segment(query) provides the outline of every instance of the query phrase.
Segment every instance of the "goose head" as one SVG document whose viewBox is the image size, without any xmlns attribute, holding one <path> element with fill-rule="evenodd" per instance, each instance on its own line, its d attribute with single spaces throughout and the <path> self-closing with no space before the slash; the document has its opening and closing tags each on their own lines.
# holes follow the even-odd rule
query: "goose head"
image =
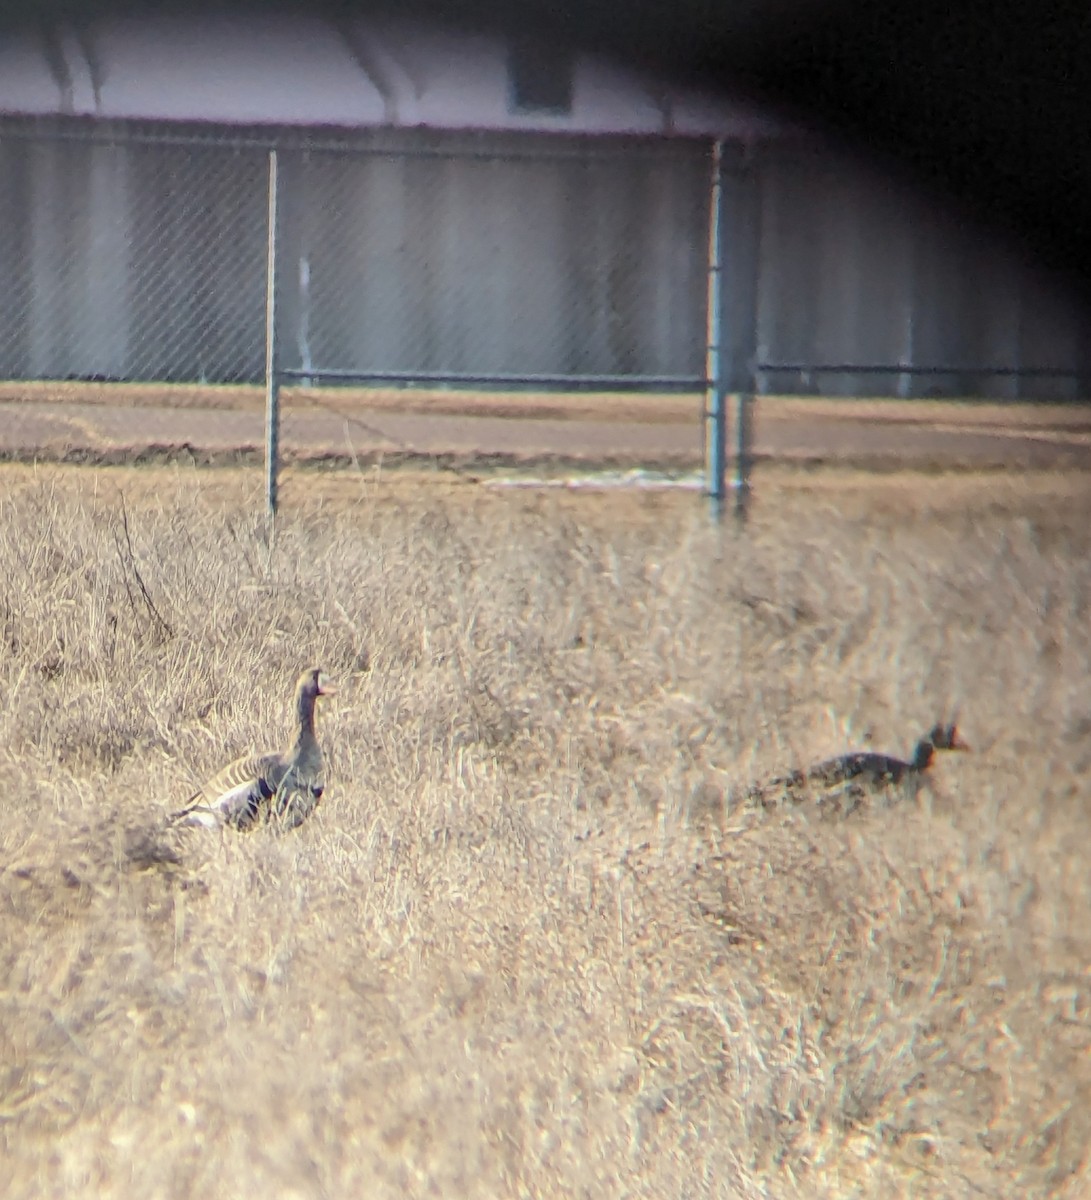
<svg viewBox="0 0 1091 1200">
<path fill-rule="evenodd" d="M 954 751 L 968 751 L 972 748 L 961 738 L 956 725 L 952 724 L 936 724 L 928 735 L 928 739 L 937 750 Z"/>
<path fill-rule="evenodd" d="M 971 747 L 960 737 L 956 725 L 937 723 L 926 736 L 917 743 L 912 762 L 914 769 L 921 771 L 928 769 L 931 765 L 937 750 L 950 751 L 968 751 Z"/>
<path fill-rule="evenodd" d="M 297 693 L 301 696 L 305 695 L 311 698 L 316 698 L 320 696 L 331 696 L 337 694 L 337 690 L 327 674 L 319 668 L 310 668 L 302 673 L 297 682 Z"/>
</svg>

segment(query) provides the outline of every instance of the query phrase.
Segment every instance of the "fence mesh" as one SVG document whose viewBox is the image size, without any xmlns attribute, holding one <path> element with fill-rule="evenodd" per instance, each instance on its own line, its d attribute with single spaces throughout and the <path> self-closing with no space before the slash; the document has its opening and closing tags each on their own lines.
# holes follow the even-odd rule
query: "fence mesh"
<svg viewBox="0 0 1091 1200">
<path fill-rule="evenodd" d="M 263 452 L 268 255 L 275 254 L 276 357 L 285 385 L 279 443 L 286 460 L 397 451 L 432 455 L 577 456 L 695 463 L 701 452 L 700 404 L 707 339 L 712 146 L 692 140 L 380 129 L 345 132 L 2 117 L 0 128 L 0 453 L 74 452 L 125 458 L 138 449 L 191 447 L 196 456 Z M 994 395 L 1072 398 L 1087 392 L 1086 320 L 1061 289 L 994 247 L 814 149 L 788 144 L 729 154 L 720 292 L 719 339 L 742 390 L 849 395 Z M 579 420 L 557 421 L 563 389 L 610 393 L 579 399 Z M 780 444 L 807 453 L 814 431 Z M 276 221 L 268 221 L 274 151 Z M 396 390 L 410 379 L 431 389 Z M 621 386 L 654 394 L 617 396 Z"/>
<path fill-rule="evenodd" d="M 699 375 L 703 367 L 707 256 L 708 161 L 706 151 L 605 153 L 589 148 L 564 156 L 492 156 L 454 150 L 444 153 L 399 156 L 293 151 L 280 155 L 280 227 L 277 246 L 279 332 L 283 366 L 304 369 L 538 375 Z"/>
<path fill-rule="evenodd" d="M 8 436 L 41 444 L 79 436 L 57 404 L 93 401 L 96 410 L 80 426 L 97 449 L 130 444 L 190 445 L 212 452 L 262 447 L 271 150 L 276 150 L 276 363 L 288 373 L 281 425 L 281 449 L 288 458 L 378 448 L 430 451 L 470 449 L 475 435 L 406 413 L 404 399 L 360 387 L 353 375 L 467 376 L 478 390 L 504 379 L 548 376 L 553 388 L 586 376 L 620 376 L 638 386 L 664 377 L 700 379 L 704 371 L 710 149 L 703 143 L 561 137 L 541 138 L 374 131 L 335 138 L 304 132 L 7 121 L 0 125 L 0 266 L 8 285 L 0 295 L 0 380 L 0 401 L 20 400 Z M 25 381 L 50 381 L 47 389 L 26 389 Z"/>
<path fill-rule="evenodd" d="M 205 383 L 260 382 L 264 369 L 264 334 L 267 156 L 259 150 L 216 145 L 158 144 L 143 140 L 0 136 L 0 266 L 9 285 L 0 295 L 0 375 L 9 379 L 95 380 Z"/>
<path fill-rule="evenodd" d="M 287 460 L 329 451 L 353 455 L 377 449 L 462 457 L 481 450 L 534 456 L 545 451 L 580 453 L 591 427 L 550 430 L 506 418 L 542 412 L 533 395 L 542 376 L 561 389 L 592 377 L 613 376 L 654 388 L 653 378 L 700 378 L 704 371 L 709 169 L 707 148 L 690 145 L 671 151 L 571 143 L 519 153 L 484 150 L 480 144 L 437 145 L 434 141 L 412 154 L 354 154 L 335 149 L 295 148 L 278 156 L 277 301 L 277 363 L 298 386 L 285 392 L 280 439 Z M 409 396 L 351 376 L 386 374 L 438 379 L 438 389 Z M 334 378 L 356 387 L 313 388 Z M 447 390 L 459 379 L 465 380 L 456 401 Z M 609 456 L 614 446 L 597 445 L 594 452 Z M 496 395 L 499 386 L 519 394 Z"/>
</svg>

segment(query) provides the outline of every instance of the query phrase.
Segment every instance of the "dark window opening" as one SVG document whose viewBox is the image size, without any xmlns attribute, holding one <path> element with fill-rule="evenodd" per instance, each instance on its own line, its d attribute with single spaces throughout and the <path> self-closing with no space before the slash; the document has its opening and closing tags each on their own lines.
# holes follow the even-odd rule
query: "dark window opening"
<svg viewBox="0 0 1091 1200">
<path fill-rule="evenodd" d="M 571 113 L 573 92 L 573 59 L 569 52 L 530 38 L 518 38 L 509 43 L 509 71 L 512 110 L 519 112 L 564 115 Z"/>
</svg>

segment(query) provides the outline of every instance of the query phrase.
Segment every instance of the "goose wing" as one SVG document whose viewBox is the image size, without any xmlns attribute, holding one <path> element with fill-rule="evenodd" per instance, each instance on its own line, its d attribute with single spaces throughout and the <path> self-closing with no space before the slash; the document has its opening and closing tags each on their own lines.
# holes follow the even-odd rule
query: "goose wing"
<svg viewBox="0 0 1091 1200">
<path fill-rule="evenodd" d="M 281 786 L 290 767 L 281 754 L 270 753 L 259 755 L 246 755 L 229 764 L 207 781 L 191 799 L 187 807 L 174 815 L 173 819 L 189 824 L 212 826 L 226 824 L 243 829 L 253 823 Z"/>
<path fill-rule="evenodd" d="M 797 803 L 802 799 L 806 789 L 807 778 L 802 771 L 794 771 L 786 775 L 773 777 L 762 783 L 753 784 L 747 789 L 746 798 L 749 802 L 767 808 L 772 808 L 785 801 Z"/>
<path fill-rule="evenodd" d="M 911 770 L 911 764 L 892 756 L 869 752 L 856 752 L 823 761 L 804 771 L 798 770 L 749 788 L 748 799 L 767 808 L 774 807 L 783 802 L 798 804 L 807 799 L 814 800 L 820 807 L 846 815 L 854 810 L 870 789 L 878 789 L 901 782 Z"/>
<path fill-rule="evenodd" d="M 809 773 L 814 784 L 829 787 L 834 787 L 856 780 L 877 785 L 899 782 L 911 768 L 911 764 L 895 757 L 873 752 L 858 752 L 827 760 L 813 767 Z"/>
</svg>

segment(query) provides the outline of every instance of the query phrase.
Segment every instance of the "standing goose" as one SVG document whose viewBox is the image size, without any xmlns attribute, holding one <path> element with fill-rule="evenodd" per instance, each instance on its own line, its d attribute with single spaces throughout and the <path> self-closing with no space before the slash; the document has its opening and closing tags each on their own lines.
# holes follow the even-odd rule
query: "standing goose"
<svg viewBox="0 0 1091 1200">
<path fill-rule="evenodd" d="M 913 755 L 908 761 L 880 753 L 856 752 L 824 761 L 804 771 L 799 770 L 750 788 L 746 799 L 770 809 L 785 800 L 797 804 L 812 797 L 826 812 L 848 816 L 869 796 L 891 790 L 900 793 L 899 798 L 915 796 L 924 782 L 926 773 L 932 765 L 937 750 L 964 751 L 971 749 L 960 737 L 955 724 L 937 724 L 917 742 Z"/>
<path fill-rule="evenodd" d="M 312 813 L 320 800 L 325 786 L 323 754 L 315 733 L 315 707 L 319 696 L 337 694 L 323 671 L 313 667 L 299 676 L 295 691 L 295 735 L 286 751 L 244 756 L 224 768 L 207 782 L 190 800 L 188 806 L 171 817 L 172 822 L 209 827 L 227 825 L 246 830 L 262 819 L 272 819 L 288 828 L 296 827 Z"/>
</svg>

